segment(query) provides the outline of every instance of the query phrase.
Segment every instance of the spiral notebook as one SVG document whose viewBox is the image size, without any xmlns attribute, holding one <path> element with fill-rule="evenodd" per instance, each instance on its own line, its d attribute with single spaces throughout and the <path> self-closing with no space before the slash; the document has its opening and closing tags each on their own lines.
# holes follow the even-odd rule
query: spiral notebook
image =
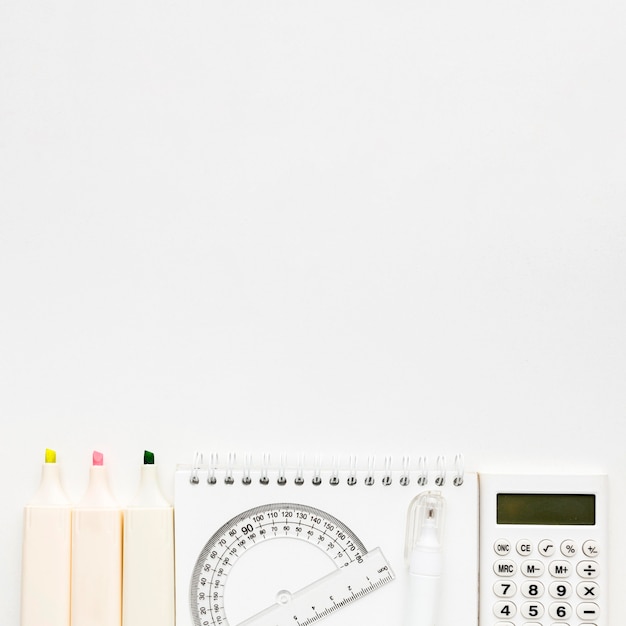
<svg viewBox="0 0 626 626">
<path fill-rule="evenodd" d="M 478 622 L 478 482 L 476 473 L 464 472 L 460 455 L 448 461 L 439 456 L 431 465 L 424 459 L 367 459 L 361 464 L 353 457 L 344 463 L 335 458 L 327 466 L 318 458 L 308 464 L 302 458 L 291 460 L 284 456 L 274 465 L 267 455 L 260 459 L 228 455 L 225 459 L 197 454 L 194 463 L 178 466 L 175 481 L 175 506 L 177 626 L 308 626 L 315 623 L 331 626 L 370 624 L 401 626 L 405 621 L 408 567 L 404 552 L 408 509 L 414 498 L 425 491 L 437 491 L 444 495 L 446 510 L 442 544 L 443 562 L 439 606 L 440 626 L 475 626 Z"/>
</svg>

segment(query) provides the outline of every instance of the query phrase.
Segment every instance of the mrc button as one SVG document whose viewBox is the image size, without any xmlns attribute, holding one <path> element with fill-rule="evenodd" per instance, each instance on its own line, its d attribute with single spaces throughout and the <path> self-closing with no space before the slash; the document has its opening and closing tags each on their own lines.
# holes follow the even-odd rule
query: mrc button
<svg viewBox="0 0 626 626">
<path fill-rule="evenodd" d="M 517 570 L 517 566 L 515 562 L 511 560 L 505 559 L 495 561 L 493 568 L 496 575 L 506 577 L 514 576 Z"/>
</svg>

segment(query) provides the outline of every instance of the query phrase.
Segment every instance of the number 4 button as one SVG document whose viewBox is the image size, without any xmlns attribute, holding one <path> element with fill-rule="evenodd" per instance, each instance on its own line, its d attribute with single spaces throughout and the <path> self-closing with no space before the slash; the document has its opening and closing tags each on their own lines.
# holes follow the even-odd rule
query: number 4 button
<svg viewBox="0 0 626 626">
<path fill-rule="evenodd" d="M 494 612 L 495 616 L 504 619 L 508 619 L 514 617 L 517 611 L 517 608 L 515 604 L 511 602 L 502 601 L 498 602 L 494 605 Z"/>
</svg>

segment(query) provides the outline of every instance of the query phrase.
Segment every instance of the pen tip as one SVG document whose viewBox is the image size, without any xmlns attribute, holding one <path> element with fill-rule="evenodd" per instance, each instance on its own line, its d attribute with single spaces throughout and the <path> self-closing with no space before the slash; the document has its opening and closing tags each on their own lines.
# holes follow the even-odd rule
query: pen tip
<svg viewBox="0 0 626 626">
<path fill-rule="evenodd" d="M 45 463 L 48 463 L 52 464 L 56 463 L 56 451 L 55 451 L 51 449 L 46 449 L 45 452 Z"/>
<path fill-rule="evenodd" d="M 155 460 L 155 458 L 154 453 L 147 450 L 145 451 L 144 452 L 144 465 L 153 465 Z"/>
<path fill-rule="evenodd" d="M 93 466 L 102 466 L 104 458 L 102 453 L 94 450 L 92 459 L 93 461 Z"/>
</svg>

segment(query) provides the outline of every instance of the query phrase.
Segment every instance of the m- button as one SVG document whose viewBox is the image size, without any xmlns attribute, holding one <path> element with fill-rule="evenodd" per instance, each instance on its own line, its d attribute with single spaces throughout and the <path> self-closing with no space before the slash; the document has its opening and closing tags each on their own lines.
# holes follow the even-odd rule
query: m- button
<svg viewBox="0 0 626 626">
<path fill-rule="evenodd" d="M 522 556 L 529 556 L 532 552 L 532 544 L 527 540 L 521 540 L 517 542 L 516 547 L 517 552 Z"/>
<path fill-rule="evenodd" d="M 544 571 L 544 565 L 541 561 L 535 560 L 525 560 L 521 566 L 521 570 L 524 575 L 528 577 L 539 577 L 543 575 Z"/>
</svg>

